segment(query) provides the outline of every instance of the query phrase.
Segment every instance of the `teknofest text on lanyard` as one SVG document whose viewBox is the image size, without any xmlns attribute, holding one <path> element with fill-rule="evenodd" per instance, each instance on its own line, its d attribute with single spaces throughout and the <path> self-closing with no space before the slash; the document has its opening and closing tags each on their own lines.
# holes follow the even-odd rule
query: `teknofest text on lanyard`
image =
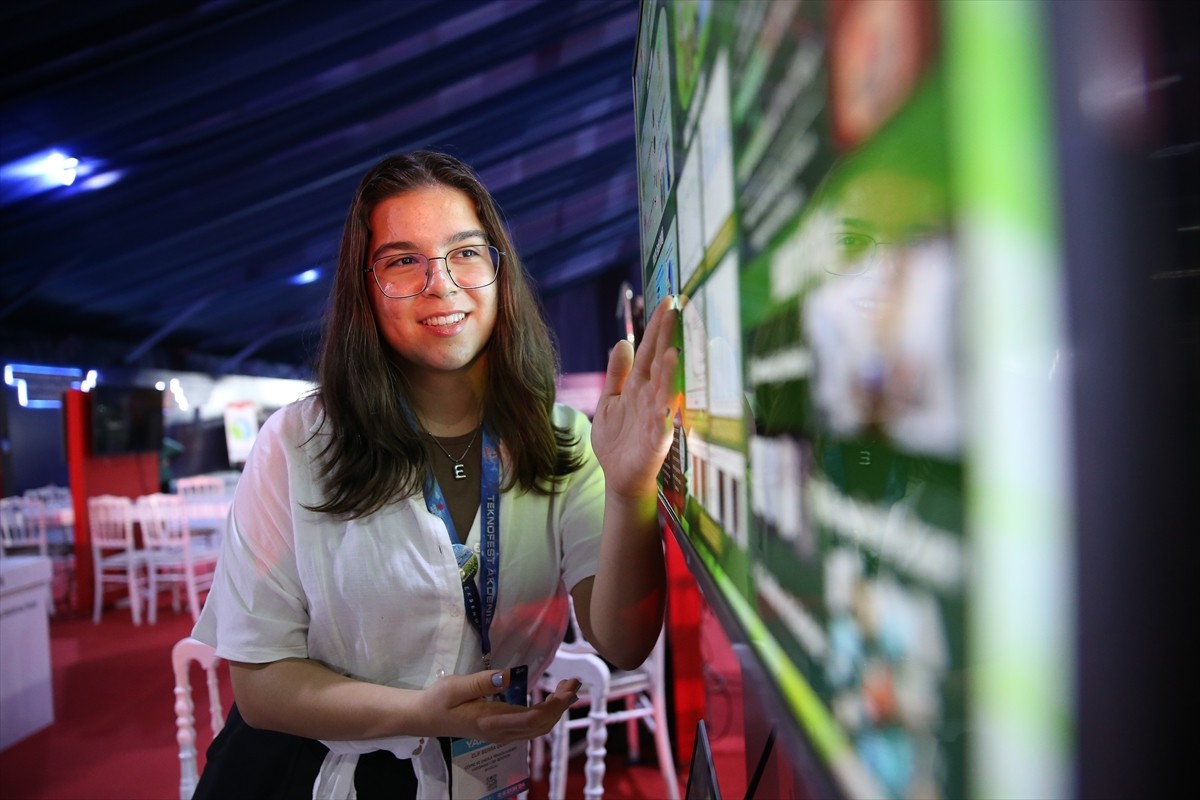
<svg viewBox="0 0 1200 800">
<path fill-rule="evenodd" d="M 470 567 L 470 561 L 473 556 L 458 534 L 441 489 L 431 471 L 427 474 L 424 487 L 424 496 L 428 510 L 441 518 L 445 524 L 460 567 L 465 605 L 471 623 L 479 633 L 485 670 L 491 668 L 489 629 L 495 613 L 498 591 L 500 549 L 499 498 L 500 458 L 494 435 L 489 425 L 484 423 L 481 453 L 481 552 L 478 588 L 473 578 L 475 573 Z"/>
</svg>

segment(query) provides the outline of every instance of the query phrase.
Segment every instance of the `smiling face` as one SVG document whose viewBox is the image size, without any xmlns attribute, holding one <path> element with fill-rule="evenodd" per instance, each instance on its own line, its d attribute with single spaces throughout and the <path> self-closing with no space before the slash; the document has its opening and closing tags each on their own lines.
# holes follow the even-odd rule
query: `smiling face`
<svg viewBox="0 0 1200 800">
<path fill-rule="evenodd" d="M 374 280 L 368 281 L 373 311 L 384 339 L 401 356 L 410 374 L 484 371 L 486 348 L 497 318 L 499 280 L 483 288 L 464 290 L 456 286 L 447 274 L 442 256 L 452 249 L 468 245 L 489 243 L 471 198 L 463 191 L 442 185 L 423 186 L 381 201 L 370 214 L 369 262 L 382 255 L 403 252 L 423 254 L 432 259 L 430 281 L 423 292 L 412 297 L 394 299 L 384 296 Z"/>
</svg>

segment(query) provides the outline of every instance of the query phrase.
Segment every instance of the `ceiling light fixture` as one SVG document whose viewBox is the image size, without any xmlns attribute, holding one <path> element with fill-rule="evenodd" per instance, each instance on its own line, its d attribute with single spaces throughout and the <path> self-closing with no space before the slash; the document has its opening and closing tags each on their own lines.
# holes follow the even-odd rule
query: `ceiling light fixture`
<svg viewBox="0 0 1200 800">
<path fill-rule="evenodd" d="M 70 187 L 74 189 L 94 189 L 109 185 L 119 179 L 120 172 L 109 172 L 94 175 L 95 165 L 58 150 L 47 150 L 8 164 L 0 168 L 0 177 L 4 184 L 2 194 L 4 200 L 13 200 L 58 188 Z"/>
<path fill-rule="evenodd" d="M 43 166 L 44 174 L 49 180 L 64 186 L 69 186 L 75 182 L 80 164 L 77 158 L 64 155 L 55 151 L 50 154 L 45 161 Z"/>
<path fill-rule="evenodd" d="M 83 370 L 77 368 L 11 363 L 4 366 L 3 375 L 5 384 L 15 388 L 19 406 L 32 409 L 61 409 L 61 392 L 67 388 L 80 388 L 79 378 L 85 377 Z"/>
</svg>

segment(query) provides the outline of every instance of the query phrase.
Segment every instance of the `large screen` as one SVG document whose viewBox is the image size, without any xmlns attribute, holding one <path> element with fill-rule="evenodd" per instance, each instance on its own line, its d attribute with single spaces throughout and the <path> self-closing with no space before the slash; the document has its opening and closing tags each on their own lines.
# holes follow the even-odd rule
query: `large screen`
<svg viewBox="0 0 1200 800">
<path fill-rule="evenodd" d="M 1061 382 L 1053 370 L 1061 336 L 1041 65 L 1037 10 L 1028 4 L 986 3 L 643 0 L 634 70 L 645 308 L 669 294 L 681 296 L 684 409 L 660 484 L 671 523 L 786 705 L 786 714 L 838 793 L 850 797 L 1060 796 L 1065 790 L 1069 708 L 1069 644 Z M 1036 442 L 1038 459 L 1026 460 L 1021 450 Z"/>
<path fill-rule="evenodd" d="M 119 455 L 135 453 L 158 452 L 162 449 L 164 425 L 163 406 L 163 391 L 153 388 L 100 385 L 93 388 L 90 393 L 92 438 L 91 451 L 93 455 Z"/>
</svg>

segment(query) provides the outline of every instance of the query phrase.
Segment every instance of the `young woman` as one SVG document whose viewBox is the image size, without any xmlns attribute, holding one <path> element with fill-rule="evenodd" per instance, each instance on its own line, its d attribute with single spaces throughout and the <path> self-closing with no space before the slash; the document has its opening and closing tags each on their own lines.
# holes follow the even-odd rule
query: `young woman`
<svg viewBox="0 0 1200 800">
<path fill-rule="evenodd" d="M 586 637 L 611 663 L 632 668 L 647 657 L 662 626 L 665 592 L 663 553 L 656 506 L 656 476 L 671 442 L 671 422 L 678 408 L 676 314 L 666 303 L 654 312 L 636 355 L 624 340 L 614 347 L 594 421 L 554 401 L 557 358 L 529 282 L 491 196 L 468 166 L 445 153 L 417 152 L 385 159 L 363 177 L 346 217 L 314 393 L 272 415 L 261 431 L 238 486 L 214 586 L 193 634 L 230 661 L 236 706 L 210 751 L 196 797 L 447 797 L 449 736 L 506 745 L 546 734 L 575 699 L 579 684 L 568 680 L 533 708 L 494 699 L 525 671 L 534 680 L 551 659 L 567 628 L 567 591 Z"/>
</svg>

